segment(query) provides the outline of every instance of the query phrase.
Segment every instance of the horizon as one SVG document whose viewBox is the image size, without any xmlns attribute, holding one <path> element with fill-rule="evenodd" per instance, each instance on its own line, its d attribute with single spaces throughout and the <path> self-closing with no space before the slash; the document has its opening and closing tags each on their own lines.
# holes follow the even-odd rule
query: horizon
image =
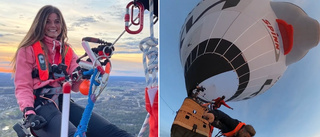
<svg viewBox="0 0 320 137">
<path fill-rule="evenodd" d="M 110 77 L 131 77 L 142 78 L 146 78 L 143 76 L 130 76 L 116 75 L 110 75 Z M 5 74 L 12 75 L 11 72 L 0 72 L 0 74 Z"/>
</svg>

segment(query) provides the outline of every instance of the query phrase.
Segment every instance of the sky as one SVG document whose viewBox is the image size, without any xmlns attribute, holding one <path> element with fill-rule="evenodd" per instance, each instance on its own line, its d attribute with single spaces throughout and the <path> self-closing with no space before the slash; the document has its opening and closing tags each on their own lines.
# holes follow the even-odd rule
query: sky
<svg viewBox="0 0 320 137">
<path fill-rule="evenodd" d="M 63 15 L 67 25 L 69 42 L 77 55 L 80 56 L 84 54 L 84 51 L 81 45 L 81 38 L 89 36 L 99 38 L 112 43 L 117 39 L 124 30 L 125 23 L 123 22 L 127 4 L 131 1 L 125 0 L 110 1 L 98 0 L 67 0 L 69 1 L 61 0 L 30 0 L 26 1 L 22 0 L 1 0 L 0 5 L 0 72 L 8 72 L 11 70 L 10 63 L 19 44 L 29 29 L 39 9 L 45 5 L 52 5 L 60 9 Z M 111 75 L 116 76 L 144 76 L 142 61 L 142 53 L 139 48 L 139 42 L 150 35 L 149 22 L 149 12 L 145 10 L 144 23 L 144 27 L 141 33 L 135 35 L 126 33 L 123 35 L 115 45 L 115 51 L 111 59 L 112 65 Z M 154 32 L 156 39 L 158 36 L 158 22 L 154 27 Z M 91 47 L 97 47 L 98 45 L 89 43 Z M 137 30 L 137 27 L 132 26 L 131 30 Z"/>
<path fill-rule="evenodd" d="M 319 85 L 320 77 L 320 54 L 320 44 L 311 49 L 307 55 L 299 61 L 289 66 L 279 81 L 274 86 L 264 93 L 249 100 L 234 102 L 227 102 L 228 105 L 235 109 L 231 110 L 222 106 L 221 110 L 234 118 L 254 126 L 257 132 L 256 137 L 320 137 L 320 83 Z M 185 87 L 183 68 L 180 61 L 179 48 L 179 44 L 180 30 L 189 12 L 197 5 L 200 0 L 161 0 L 160 5 L 160 98 L 160 137 L 169 137 L 172 124 L 176 115 L 176 111 L 180 108 L 184 99 L 187 95 Z M 320 4 L 318 0 L 280 0 L 293 3 L 300 7 L 311 17 L 320 21 Z M 219 130 L 215 129 L 213 135 L 214 137 Z"/>
</svg>

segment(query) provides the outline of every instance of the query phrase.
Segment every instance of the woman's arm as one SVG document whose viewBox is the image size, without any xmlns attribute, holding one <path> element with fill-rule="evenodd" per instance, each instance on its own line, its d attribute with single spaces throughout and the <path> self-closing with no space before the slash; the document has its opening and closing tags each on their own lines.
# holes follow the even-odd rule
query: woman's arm
<svg viewBox="0 0 320 137">
<path fill-rule="evenodd" d="M 27 107 L 34 107 L 34 103 L 33 86 L 32 72 L 34 63 L 35 61 L 34 54 L 31 46 L 27 47 L 26 47 L 19 49 L 17 56 L 16 65 L 16 70 L 14 79 L 15 89 L 15 95 L 21 111 L 23 112 L 23 110 Z M 34 110 L 30 110 L 25 113 L 25 115 L 31 114 L 35 114 Z"/>
</svg>

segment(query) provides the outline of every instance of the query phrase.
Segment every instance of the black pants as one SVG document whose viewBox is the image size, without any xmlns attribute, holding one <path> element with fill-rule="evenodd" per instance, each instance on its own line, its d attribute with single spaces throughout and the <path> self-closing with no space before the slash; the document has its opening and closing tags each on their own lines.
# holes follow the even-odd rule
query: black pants
<svg viewBox="0 0 320 137">
<path fill-rule="evenodd" d="M 33 130 L 36 135 L 40 137 L 60 137 L 61 119 L 62 116 L 60 111 L 57 109 L 53 103 L 49 103 L 42 106 L 38 109 L 36 111 L 37 115 L 41 115 L 45 118 L 47 122 L 46 126 L 39 130 Z M 86 134 L 89 137 L 131 137 L 132 135 L 121 129 L 120 129 L 99 115 L 93 112 L 91 116 Z M 70 104 L 69 131 L 69 137 L 73 137 L 73 136 L 77 129 L 76 128 L 78 125 L 82 116 L 82 114 L 84 110 L 84 108 L 72 102 Z"/>
<path fill-rule="evenodd" d="M 231 131 L 236 128 L 236 126 L 241 122 L 236 119 L 231 118 L 230 116 L 219 110 L 215 109 L 211 111 L 209 111 L 209 112 L 214 114 L 215 118 L 214 122 L 211 124 L 215 127 L 220 129 L 222 133 L 226 133 Z"/>
</svg>

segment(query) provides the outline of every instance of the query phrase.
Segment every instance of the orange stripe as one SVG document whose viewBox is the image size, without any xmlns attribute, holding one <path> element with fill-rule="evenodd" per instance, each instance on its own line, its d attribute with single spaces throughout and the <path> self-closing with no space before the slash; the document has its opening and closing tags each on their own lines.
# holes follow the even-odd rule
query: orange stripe
<svg viewBox="0 0 320 137">
<path fill-rule="evenodd" d="M 65 59 L 65 63 L 67 66 L 67 71 L 68 71 L 73 57 L 73 53 L 71 47 L 70 47 L 66 45 L 65 46 L 66 51 L 65 54 L 66 52 Z"/>
<path fill-rule="evenodd" d="M 228 137 L 232 137 L 233 136 L 240 130 L 242 126 L 246 125 L 247 124 L 241 122 L 236 126 L 237 127 L 233 130 L 229 132 L 225 133 L 222 134 Z"/>
<path fill-rule="evenodd" d="M 110 74 L 111 68 L 111 64 L 112 63 L 108 62 L 105 67 L 105 72 L 108 74 Z"/>
<path fill-rule="evenodd" d="M 8 69 L 0 67 L 0 72 L 8 73 L 12 73 L 14 71 L 12 69 Z"/>
</svg>

